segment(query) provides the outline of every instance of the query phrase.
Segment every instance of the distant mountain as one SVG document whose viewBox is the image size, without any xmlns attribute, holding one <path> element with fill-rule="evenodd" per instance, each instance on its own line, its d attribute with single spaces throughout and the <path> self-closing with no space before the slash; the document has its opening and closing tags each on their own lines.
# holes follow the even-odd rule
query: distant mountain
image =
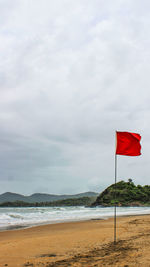
<svg viewBox="0 0 150 267">
<path fill-rule="evenodd" d="M 72 195 L 56 195 L 52 194 L 36 193 L 29 196 L 26 196 L 19 194 L 8 192 L 7 192 L 0 195 L 0 203 L 7 202 L 21 201 L 30 203 L 39 202 L 50 202 L 60 200 L 77 198 L 88 197 L 94 197 L 98 196 L 98 193 L 92 192 L 88 192 Z"/>
<path fill-rule="evenodd" d="M 0 203 L 2 203 L 6 201 L 12 202 L 18 200 L 22 201 L 26 201 L 26 197 L 20 194 L 19 194 L 8 192 L 5 193 L 0 195 Z"/>
</svg>

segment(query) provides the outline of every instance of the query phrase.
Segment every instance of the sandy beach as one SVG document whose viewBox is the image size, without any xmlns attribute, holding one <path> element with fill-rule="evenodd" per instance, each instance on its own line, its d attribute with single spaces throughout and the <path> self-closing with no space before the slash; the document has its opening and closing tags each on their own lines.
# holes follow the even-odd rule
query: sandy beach
<svg viewBox="0 0 150 267">
<path fill-rule="evenodd" d="M 7 266 L 11 267 L 24 266 L 67 266 L 116 266 L 120 267 L 135 266 L 150 266 L 149 254 L 150 240 L 150 215 L 144 215 L 140 216 L 135 216 L 121 217 L 117 219 L 117 243 L 114 247 L 113 240 L 113 219 L 111 218 L 107 220 L 94 220 L 78 222 L 54 224 L 42 226 L 38 226 L 26 229 L 15 230 L 0 232 L 0 266 Z"/>
</svg>

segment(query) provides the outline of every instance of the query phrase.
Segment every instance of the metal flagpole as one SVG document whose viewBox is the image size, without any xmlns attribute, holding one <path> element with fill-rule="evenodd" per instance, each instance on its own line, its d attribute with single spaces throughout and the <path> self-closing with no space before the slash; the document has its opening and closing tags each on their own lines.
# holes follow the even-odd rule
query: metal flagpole
<svg viewBox="0 0 150 267">
<path fill-rule="evenodd" d="M 114 244 L 116 244 L 116 210 L 117 206 L 116 205 L 116 188 L 117 174 L 117 156 L 115 152 L 115 192 L 114 196 L 115 200 L 114 213 Z"/>
</svg>

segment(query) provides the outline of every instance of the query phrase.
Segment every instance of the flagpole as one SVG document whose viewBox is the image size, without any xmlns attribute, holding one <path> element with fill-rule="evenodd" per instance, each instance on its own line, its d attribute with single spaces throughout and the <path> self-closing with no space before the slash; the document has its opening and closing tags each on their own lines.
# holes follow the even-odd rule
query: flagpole
<svg viewBox="0 0 150 267">
<path fill-rule="evenodd" d="M 116 211 L 117 207 L 116 206 L 116 189 L 117 175 L 117 158 L 116 149 L 115 150 L 115 185 L 114 190 L 115 188 L 114 199 L 115 203 L 114 208 L 114 244 L 116 244 L 116 218 L 117 220 L 116 216 L 117 218 Z M 115 139 L 116 143 L 116 147 L 117 147 L 117 132 L 116 130 L 116 136 L 115 134 L 116 141 Z"/>
<path fill-rule="evenodd" d="M 116 244 L 116 216 L 117 218 L 116 211 L 116 207 L 117 209 L 116 204 L 116 189 L 117 175 L 117 156 L 115 152 L 115 192 L 114 196 L 115 200 L 114 213 L 114 244 Z"/>
</svg>

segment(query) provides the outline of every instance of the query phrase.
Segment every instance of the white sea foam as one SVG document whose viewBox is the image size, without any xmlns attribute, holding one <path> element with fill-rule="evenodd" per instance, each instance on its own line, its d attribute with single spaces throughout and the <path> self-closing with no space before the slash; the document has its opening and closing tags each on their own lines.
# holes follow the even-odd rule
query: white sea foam
<svg viewBox="0 0 150 267">
<path fill-rule="evenodd" d="M 93 219 L 105 219 L 113 216 L 114 212 L 114 207 L 104 207 L 106 208 L 100 207 L 93 208 L 77 207 L 31 207 L 29 208 L 0 208 L 0 230 L 12 228 L 25 227 L 36 225 L 47 224 L 71 221 L 75 221 Z M 117 215 L 120 216 L 131 215 L 150 214 L 150 207 L 117 207 Z"/>
</svg>

